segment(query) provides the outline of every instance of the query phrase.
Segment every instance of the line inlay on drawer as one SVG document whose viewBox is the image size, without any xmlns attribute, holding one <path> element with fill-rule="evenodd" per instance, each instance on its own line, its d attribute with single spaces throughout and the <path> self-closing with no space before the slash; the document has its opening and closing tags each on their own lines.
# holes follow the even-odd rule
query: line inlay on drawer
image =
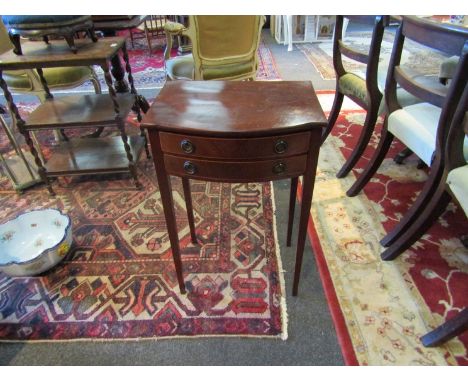
<svg viewBox="0 0 468 382">
<path fill-rule="evenodd" d="M 236 182 L 260 182 L 296 176 L 303 174 L 306 167 L 307 155 L 301 155 L 284 158 L 256 161 L 244 161 L 240 162 L 234 161 L 219 161 L 177 156 L 165 154 L 164 161 L 167 172 L 173 175 L 184 176 L 206 180 L 215 180 L 221 177 L 225 180 Z"/>
<path fill-rule="evenodd" d="M 262 158 L 274 158 L 291 156 L 305 153 L 309 150 L 310 132 L 289 134 L 281 136 L 243 139 L 215 138 L 185 135 L 162 132 L 160 134 L 161 144 L 163 152 L 179 155 L 190 155 L 194 157 L 226 159 L 249 158 L 253 159 Z"/>
</svg>

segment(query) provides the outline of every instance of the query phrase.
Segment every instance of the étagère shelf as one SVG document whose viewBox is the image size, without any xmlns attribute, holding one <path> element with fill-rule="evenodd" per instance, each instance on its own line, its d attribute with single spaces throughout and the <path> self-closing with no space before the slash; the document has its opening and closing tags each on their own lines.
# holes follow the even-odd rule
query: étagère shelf
<svg viewBox="0 0 468 382">
<path fill-rule="evenodd" d="M 39 176 L 45 183 L 50 193 L 54 195 L 49 179 L 53 177 L 92 174 L 128 172 L 132 175 L 136 188 L 142 187 L 137 177 L 136 164 L 143 150 L 149 155 L 145 131 L 141 128 L 138 136 L 127 136 L 125 129 L 125 122 L 132 109 L 136 114 L 139 122 L 142 118 L 125 43 L 125 37 L 102 38 L 96 42 L 85 40 L 76 41 L 77 53 L 73 53 L 64 41 L 53 41 L 49 44 L 30 41 L 22 44 L 23 55 L 17 55 L 10 51 L 0 55 L 0 84 L 9 107 L 16 119 L 18 129 L 24 136 L 38 169 Z M 43 68 L 70 66 L 88 66 L 99 65 L 103 71 L 109 94 L 94 94 L 63 96 L 55 98 L 51 93 L 43 74 Z M 4 70 L 36 69 L 38 73 L 45 91 L 47 100 L 36 108 L 27 118 L 23 119 L 2 76 Z M 43 130 L 55 129 L 59 130 L 108 126 L 116 126 L 121 135 L 110 137 L 89 137 L 68 139 L 64 133 L 65 140 L 52 149 L 51 158 L 45 164 L 38 148 L 31 138 L 31 132 Z M 110 60 L 122 53 L 131 92 L 117 95 L 114 87 L 110 70 Z"/>
</svg>

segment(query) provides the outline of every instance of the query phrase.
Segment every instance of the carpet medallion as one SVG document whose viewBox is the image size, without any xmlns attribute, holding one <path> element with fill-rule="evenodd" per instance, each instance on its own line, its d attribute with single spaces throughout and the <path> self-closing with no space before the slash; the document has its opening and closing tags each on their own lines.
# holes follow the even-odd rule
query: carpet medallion
<svg viewBox="0 0 468 382">
<path fill-rule="evenodd" d="M 284 283 L 276 239 L 272 187 L 270 183 L 256 184 L 223 184 L 191 181 L 194 211 L 199 245 L 191 244 L 181 182 L 177 177 L 172 179 L 187 295 L 180 295 L 153 166 L 151 160 L 143 160 L 139 166 L 139 177 L 144 187 L 143 191 L 135 191 L 129 178 L 116 176 L 64 179 L 54 185 L 58 196 L 52 199 L 42 185 L 17 195 L 2 178 L 0 222 L 4 222 L 20 212 L 45 207 L 58 208 L 71 216 L 73 227 L 73 244 L 70 252 L 63 262 L 48 272 L 36 277 L 9 277 L 0 272 L 0 341 L 26 340 L 30 341 L 51 340 L 170 338 L 181 336 L 241 336 L 286 338 L 286 309 L 283 289 Z"/>
<path fill-rule="evenodd" d="M 468 332 L 440 347 L 426 349 L 420 342 L 419 337 L 451 317 L 468 304 L 466 289 L 468 282 L 468 252 L 459 239 L 466 229 L 466 219 L 462 211 L 454 203 L 420 241 L 394 261 L 384 262 L 379 258 L 383 249 L 378 241 L 398 222 L 414 201 L 427 177 L 427 170 L 418 170 L 416 157 L 409 157 L 403 165 L 396 165 L 391 158 L 403 148 L 402 144 L 395 142 L 375 177 L 357 197 L 349 198 L 345 193 L 365 166 L 377 145 L 381 121 L 363 157 L 349 176 L 338 180 L 335 175 L 351 152 L 355 144 L 365 116 L 364 112 L 341 112 L 333 132 L 322 148 L 320 155 L 309 232 L 343 352 L 348 364 L 377 365 L 468 365 Z"/>
</svg>

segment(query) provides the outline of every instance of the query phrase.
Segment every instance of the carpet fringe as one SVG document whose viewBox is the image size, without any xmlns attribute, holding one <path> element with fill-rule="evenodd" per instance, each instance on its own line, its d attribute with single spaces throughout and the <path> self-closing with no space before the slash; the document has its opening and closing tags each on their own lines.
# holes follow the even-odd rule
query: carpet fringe
<svg viewBox="0 0 468 382">
<path fill-rule="evenodd" d="M 276 217 L 276 205 L 275 200 L 273 183 L 270 181 L 273 216 L 273 228 L 275 235 L 275 248 L 278 266 L 279 275 L 279 279 L 281 294 L 280 302 L 281 312 L 282 328 L 280 337 L 283 341 L 287 340 L 288 336 L 288 318 L 286 296 L 284 275 L 285 271 L 282 264 L 281 255 L 279 244 Z"/>
</svg>

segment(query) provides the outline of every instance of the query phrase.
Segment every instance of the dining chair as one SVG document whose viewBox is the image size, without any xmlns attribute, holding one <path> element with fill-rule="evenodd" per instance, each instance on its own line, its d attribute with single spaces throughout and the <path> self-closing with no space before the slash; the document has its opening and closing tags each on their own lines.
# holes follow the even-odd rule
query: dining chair
<svg viewBox="0 0 468 382">
<path fill-rule="evenodd" d="M 449 109 L 455 110 L 452 114 L 451 122 L 439 126 L 436 142 L 436 157 L 444 160 L 439 160 L 442 172 L 439 182 L 432 188 L 432 193 L 426 204 L 421 208 L 421 212 L 412 224 L 408 226 L 404 233 L 383 252 L 382 257 L 387 260 L 393 259 L 402 253 L 421 237 L 434 222 L 445 210 L 449 202 L 454 199 L 458 202 L 468 217 L 468 138 L 464 135 L 468 133 L 468 48 L 457 67 L 456 82 L 451 88 L 446 102 L 455 104 Z"/>
<path fill-rule="evenodd" d="M 467 83 L 468 69 L 467 53 L 463 58 L 464 62 L 457 68 L 464 73 L 464 91 L 454 115 L 444 147 L 444 153 L 445 159 L 443 175 L 431 199 L 417 219 L 401 237 L 382 253 L 384 257 L 390 259 L 395 257 L 407 249 L 419 239 L 431 226 L 445 210 L 451 200 L 457 201 L 468 218 L 468 169 L 466 135 L 468 135 L 468 87 Z M 421 337 L 421 341 L 425 347 L 438 346 L 460 334 L 468 329 L 468 308 L 464 307 L 461 311 L 438 327 Z M 468 240 L 465 239 L 464 245 L 468 248 Z"/>
<path fill-rule="evenodd" d="M 458 71 L 448 87 L 443 85 L 434 77 L 431 82 L 426 76 L 420 75 L 400 64 L 403 49 L 405 42 L 412 40 L 434 50 L 451 55 L 465 55 L 467 50 L 468 29 L 434 22 L 410 16 L 403 16 L 402 21 L 397 31 L 390 61 L 385 90 L 385 99 L 387 111 L 377 148 L 365 169 L 347 192 L 347 196 L 355 196 L 360 192 L 376 172 L 386 155 L 395 136 L 430 167 L 429 176 L 416 200 L 402 219 L 381 241 L 382 246 L 388 247 L 403 233 L 409 228 L 432 197 L 434 191 L 440 181 L 443 171 L 444 160 L 442 146 L 456 106 L 466 81 L 466 74 Z M 424 101 L 417 104 L 402 107 L 398 102 L 396 95 L 397 85 Z"/>
<path fill-rule="evenodd" d="M 162 15 L 148 15 L 147 19 L 144 20 L 142 24 L 141 24 L 136 28 L 141 32 L 143 32 L 148 44 L 149 54 L 151 57 L 153 48 L 151 38 L 156 37 L 164 36 L 165 34 L 164 30 L 164 26 L 169 20 L 168 16 Z M 130 29 L 130 35 L 132 47 L 134 46 L 134 38 L 133 31 L 134 30 Z"/>
<path fill-rule="evenodd" d="M 265 16 L 189 16 L 188 28 L 177 22 L 166 22 L 164 26 L 167 40 L 165 52 L 165 67 L 168 80 L 184 79 L 189 80 L 251 80 L 255 79 L 258 66 L 258 60 L 257 51 L 259 46 L 262 28 L 265 22 Z M 172 41 L 175 36 L 188 37 L 192 44 L 192 53 L 171 58 Z"/>
<path fill-rule="evenodd" d="M 365 150 L 372 135 L 377 119 L 382 98 L 382 94 L 378 82 L 378 72 L 380 52 L 384 29 L 389 24 L 389 16 L 346 16 L 338 15 L 336 19 L 333 43 L 333 63 L 336 74 L 336 89 L 334 101 L 328 120 L 328 124 L 322 135 L 322 144 L 330 134 L 340 113 L 341 108 L 345 95 L 368 112 L 357 143 L 349 157 L 337 174 L 338 179 L 348 174 L 360 158 Z M 345 42 L 343 38 L 343 25 L 345 18 L 363 25 L 371 25 L 373 29 L 368 53 L 355 49 Z M 366 64 L 366 72 L 364 77 L 345 69 L 343 62 L 344 57 Z"/>
</svg>

